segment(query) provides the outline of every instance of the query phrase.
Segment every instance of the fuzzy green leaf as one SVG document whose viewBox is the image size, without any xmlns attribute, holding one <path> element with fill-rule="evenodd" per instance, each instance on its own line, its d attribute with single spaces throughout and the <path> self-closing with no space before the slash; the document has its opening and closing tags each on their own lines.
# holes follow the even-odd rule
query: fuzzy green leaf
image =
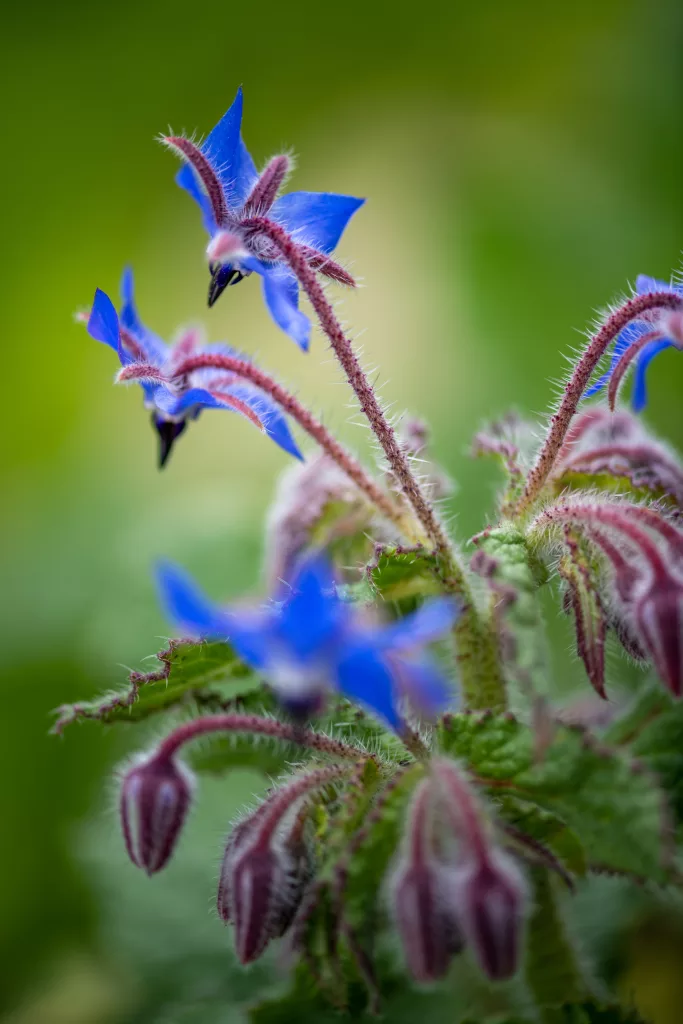
<svg viewBox="0 0 683 1024">
<path fill-rule="evenodd" d="M 502 792 L 532 802 L 558 816 L 577 837 L 585 851 L 588 864 L 593 868 L 626 873 L 662 882 L 668 879 L 662 795 L 652 775 L 633 763 L 624 752 L 600 746 L 580 729 L 557 726 L 553 740 L 541 760 L 535 758 L 533 731 L 510 716 L 460 714 L 447 717 L 438 732 L 438 742 L 443 751 L 460 759 L 488 786 L 493 799 Z"/>
<path fill-rule="evenodd" d="M 440 593 L 443 589 L 437 574 L 437 562 L 434 554 L 423 549 L 384 548 L 378 553 L 375 563 L 368 567 L 368 574 L 375 589 L 384 600 L 398 605 L 403 612 L 412 611 L 419 599 Z"/>
<path fill-rule="evenodd" d="M 627 713 L 610 726 L 607 735 L 612 742 L 624 743 L 630 741 L 630 750 L 640 760 L 656 773 L 668 797 L 669 804 L 679 824 L 683 824 L 683 704 L 674 700 L 660 686 L 645 691 Z"/>
<path fill-rule="evenodd" d="M 576 957 L 566 932 L 554 889 L 556 880 L 544 869 L 535 868 L 530 873 L 532 887 L 531 912 L 527 927 L 526 955 L 524 968 L 527 981 L 539 1008 L 555 1007 L 571 1001 L 578 1001 L 587 995 Z"/>
<path fill-rule="evenodd" d="M 118 693 L 106 695 L 94 701 L 62 706 L 58 711 L 58 719 L 52 731 L 59 733 L 71 722 L 86 719 L 97 720 L 107 724 L 120 722 L 133 723 L 187 701 L 196 693 L 206 696 L 210 693 L 217 702 L 224 702 L 259 688 L 262 681 L 237 656 L 229 644 L 220 642 L 200 643 L 185 641 L 171 641 L 168 648 L 156 655 L 161 667 L 146 674 L 131 671 L 128 688 Z"/>
</svg>

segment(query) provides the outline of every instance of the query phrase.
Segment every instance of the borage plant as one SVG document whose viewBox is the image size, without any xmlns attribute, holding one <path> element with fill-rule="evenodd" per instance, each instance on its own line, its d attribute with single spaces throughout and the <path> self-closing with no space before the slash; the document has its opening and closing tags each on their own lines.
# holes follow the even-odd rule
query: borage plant
<svg viewBox="0 0 683 1024">
<path fill-rule="evenodd" d="M 680 885 L 675 838 L 683 807 L 673 755 L 683 733 L 683 620 L 683 470 L 676 455 L 629 412 L 615 406 L 630 365 L 635 367 L 635 407 L 643 408 L 645 366 L 665 346 L 683 347 L 682 287 L 640 277 L 634 293 L 604 314 L 574 366 L 539 445 L 537 428 L 509 416 L 476 436 L 474 452 L 498 457 L 506 478 L 492 525 L 474 538 L 470 554 L 458 546 L 436 508 L 442 479 L 426 458 L 425 427 L 409 422 L 400 434 L 388 420 L 325 291 L 324 280 L 353 288 L 354 280 L 330 255 L 361 200 L 327 193 L 279 192 L 290 167 L 287 156 L 276 156 L 259 175 L 241 137 L 240 95 L 201 146 L 179 136 L 162 140 L 186 162 L 177 179 L 198 203 L 209 235 L 210 306 L 227 287 L 257 273 L 274 322 L 306 349 L 311 325 L 297 303 L 305 293 L 384 455 L 379 473 L 365 467 L 285 388 L 243 354 L 187 330 L 169 347 L 143 325 L 135 307 L 130 273 L 124 276 L 121 312 L 98 290 L 87 320 L 88 332 L 119 354 L 119 381 L 139 383 L 160 438 L 162 466 L 187 424 L 205 408 L 238 412 L 297 460 L 283 481 L 269 524 L 267 550 L 270 597 L 259 607 L 215 605 L 181 569 L 164 562 L 156 572 L 166 615 L 182 636 L 159 655 L 161 668 L 147 675 L 133 672 L 125 692 L 60 709 L 57 733 L 72 721 L 135 722 L 173 712 L 175 727 L 122 771 L 120 792 L 122 832 L 131 861 L 150 875 L 163 869 L 179 845 L 199 775 L 245 764 L 280 777 L 259 805 L 233 825 L 224 848 L 217 898 L 218 916 L 232 927 L 237 958 L 247 965 L 280 939 L 292 972 L 291 992 L 250 1010 L 253 1021 L 298 1019 L 307 1008 L 320 1020 L 330 1008 L 352 1017 L 381 1012 L 423 985 L 447 994 L 451 1021 L 635 1021 L 631 1007 L 620 1007 L 565 925 L 568 906 L 590 872 L 607 872 L 661 887 Z M 577 650 L 595 697 L 588 716 L 569 718 L 555 697 L 539 604 L 543 589 L 554 580 L 575 627 Z M 612 635 L 626 657 L 653 671 L 640 677 L 634 704 L 597 715 L 598 698 L 618 697 L 606 675 L 606 647 Z M 292 428 L 307 434 L 318 449 L 303 457 Z M 585 401 L 603 389 L 607 401 Z"/>
</svg>

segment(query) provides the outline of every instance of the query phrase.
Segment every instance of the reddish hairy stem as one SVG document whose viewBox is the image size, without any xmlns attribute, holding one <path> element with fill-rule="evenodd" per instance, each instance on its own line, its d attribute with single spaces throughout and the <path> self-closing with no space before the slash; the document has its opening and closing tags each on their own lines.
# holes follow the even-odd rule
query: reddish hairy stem
<svg viewBox="0 0 683 1024">
<path fill-rule="evenodd" d="M 611 411 L 614 411 L 615 407 L 618 389 L 625 374 L 632 362 L 647 344 L 662 337 L 661 333 L 656 329 L 643 335 L 629 346 L 623 354 L 611 374 L 608 387 L 608 403 Z"/>
<path fill-rule="evenodd" d="M 178 365 L 174 371 L 179 377 L 197 370 L 207 368 L 221 369 L 235 374 L 249 381 L 271 396 L 323 449 L 340 467 L 379 510 L 402 529 L 405 529 L 405 521 L 400 510 L 370 477 L 352 455 L 343 448 L 322 424 L 289 392 L 264 372 L 246 360 L 231 356 L 210 353 L 191 357 Z"/>
<path fill-rule="evenodd" d="M 534 465 L 528 476 L 525 489 L 515 509 L 517 515 L 525 512 L 543 487 L 554 465 L 580 401 L 601 358 L 610 344 L 627 325 L 648 310 L 663 309 L 679 309 L 682 300 L 673 292 L 651 292 L 629 300 L 613 313 L 593 337 L 577 364 L 556 412 L 551 418 L 548 434 Z"/>
<path fill-rule="evenodd" d="M 318 279 L 301 248 L 282 227 L 264 217 L 255 217 L 243 222 L 243 227 L 267 236 L 277 247 L 304 289 L 360 403 L 361 408 L 382 448 L 401 488 L 426 532 L 439 552 L 451 562 L 453 558 L 449 540 L 413 474 L 408 459 L 381 408 L 373 390 L 358 361 L 351 344 L 341 327 Z"/>
<path fill-rule="evenodd" d="M 352 770 L 352 766 L 346 765 L 333 765 L 299 776 L 276 792 L 264 806 L 265 810 L 256 827 L 253 842 L 254 846 L 269 843 L 283 815 L 291 807 L 293 803 L 312 789 L 322 787 L 331 781 Z"/>
<path fill-rule="evenodd" d="M 290 160 L 285 154 L 273 158 L 266 167 L 255 184 L 243 207 L 240 217 L 247 217 L 261 213 L 265 213 L 270 209 L 289 170 Z"/>
<path fill-rule="evenodd" d="M 442 792 L 448 797 L 442 801 L 456 834 L 482 864 L 487 863 L 489 859 L 489 842 L 482 822 L 480 809 L 477 801 L 468 783 L 453 762 L 445 760 L 437 760 L 432 767 L 441 784 Z"/>
<path fill-rule="evenodd" d="M 191 167 L 199 178 L 210 201 L 214 218 L 219 227 L 225 226 L 229 220 L 229 212 L 224 192 L 220 181 L 211 163 L 196 145 L 186 138 L 169 136 L 163 138 L 163 142 L 183 158 Z"/>
<path fill-rule="evenodd" d="M 215 732 L 242 732 L 269 736 L 293 743 L 347 760 L 357 761 L 366 756 L 361 750 L 319 733 L 275 720 L 253 715 L 227 714 L 194 719 L 180 726 L 162 740 L 157 750 L 157 756 L 161 758 L 172 757 L 182 745 L 199 737 Z"/>
</svg>

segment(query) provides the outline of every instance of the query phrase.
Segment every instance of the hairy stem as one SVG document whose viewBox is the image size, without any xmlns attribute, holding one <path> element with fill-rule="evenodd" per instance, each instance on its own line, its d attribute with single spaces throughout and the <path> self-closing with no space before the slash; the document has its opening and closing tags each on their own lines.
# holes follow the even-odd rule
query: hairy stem
<svg viewBox="0 0 683 1024">
<path fill-rule="evenodd" d="M 239 732 L 264 735 L 292 743 L 346 760 L 356 761 L 368 756 L 361 750 L 325 735 L 295 725 L 253 715 L 228 714 L 198 718 L 181 725 L 166 737 L 158 747 L 157 753 L 161 758 L 173 756 L 182 745 L 199 737 L 216 732 Z"/>
<path fill-rule="evenodd" d="M 278 248 L 296 276 L 311 302 L 336 355 L 381 446 L 401 488 L 428 536 L 441 556 L 450 564 L 451 570 L 464 585 L 464 572 L 456 564 L 448 537 L 413 474 L 406 454 L 402 449 L 394 431 L 384 415 L 373 389 L 361 367 L 350 342 L 340 325 L 320 283 L 300 247 L 282 227 L 264 217 L 254 217 L 244 222 L 243 227 L 267 236 Z"/>
<path fill-rule="evenodd" d="M 251 382 L 268 394 L 302 427 L 338 465 L 384 516 L 393 521 L 404 534 L 413 535 L 410 526 L 402 512 L 388 496 L 372 479 L 356 459 L 340 445 L 320 421 L 315 418 L 294 396 L 265 373 L 248 361 L 236 357 L 217 354 L 206 354 L 192 357 L 179 364 L 175 371 L 180 376 L 204 368 L 220 369 L 233 373 Z"/>
<path fill-rule="evenodd" d="M 371 386 L 319 282 L 302 249 L 283 228 L 264 217 L 254 217 L 244 222 L 243 227 L 267 236 L 278 248 L 296 276 L 312 304 L 322 327 L 386 456 L 388 462 L 402 491 L 431 542 L 442 566 L 442 577 L 447 591 L 460 595 L 463 601 L 462 613 L 454 629 L 458 658 L 464 690 L 472 694 L 480 693 L 483 702 L 492 682 L 495 691 L 499 696 L 504 690 L 495 638 L 490 623 L 482 619 L 474 603 L 464 567 L 457 558 L 449 539 L 411 469 L 408 456 L 386 418 Z M 475 705 L 484 706 L 475 699 Z"/>
<path fill-rule="evenodd" d="M 681 298 L 671 292 L 652 292 L 630 299 L 611 315 L 591 340 L 577 364 L 556 412 L 551 418 L 548 434 L 534 465 L 529 474 L 524 491 L 515 509 L 516 516 L 524 513 L 537 497 L 552 470 L 580 401 L 600 360 L 610 344 L 627 325 L 647 311 L 659 309 L 677 309 L 681 307 Z"/>
</svg>

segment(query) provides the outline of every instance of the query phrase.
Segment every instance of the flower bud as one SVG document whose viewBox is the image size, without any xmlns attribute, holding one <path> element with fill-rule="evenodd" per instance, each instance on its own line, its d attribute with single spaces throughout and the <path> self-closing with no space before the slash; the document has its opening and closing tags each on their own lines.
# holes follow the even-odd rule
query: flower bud
<svg viewBox="0 0 683 1024">
<path fill-rule="evenodd" d="M 484 972 L 493 980 L 504 980 L 513 975 L 518 967 L 525 907 L 527 899 L 527 888 L 523 876 L 513 860 L 499 849 L 490 847 L 486 855 L 477 859 L 469 857 L 451 871 L 452 892 L 465 938 L 472 948 Z"/>
<path fill-rule="evenodd" d="M 271 940 L 284 934 L 294 918 L 311 875 L 310 857 L 303 833 L 307 817 L 307 808 L 300 803 L 311 790 L 328 784 L 349 767 L 332 766 L 300 776 L 277 791 L 233 829 L 224 853 L 217 899 L 218 914 L 223 920 L 234 924 L 236 952 L 241 963 L 246 964 L 258 958 Z"/>
<path fill-rule="evenodd" d="M 472 947 L 483 970 L 492 980 L 502 980 L 511 976 L 517 969 L 527 889 L 523 876 L 513 860 L 496 845 L 491 828 L 465 774 L 456 763 L 444 758 L 434 759 L 433 770 L 442 800 L 442 806 L 458 843 L 458 855 L 447 875 L 451 905 L 455 907 L 465 940 Z"/>
<path fill-rule="evenodd" d="M 446 883 L 446 870 L 434 854 L 431 832 L 432 826 L 429 806 L 431 785 L 426 780 L 420 786 L 415 796 L 406 828 L 405 848 L 390 880 L 391 909 L 410 974 L 417 982 L 431 982 L 443 977 L 447 971 L 452 957 L 462 949 L 463 940 L 454 910 L 449 900 L 450 892 Z"/>
<path fill-rule="evenodd" d="M 123 779 L 120 802 L 121 818 L 126 848 L 133 863 L 151 875 L 164 867 L 173 853 L 191 802 L 193 787 L 193 776 L 187 767 L 170 757 L 151 754 L 133 765 Z"/>
<path fill-rule="evenodd" d="M 674 696 L 679 697 L 683 694 L 683 583 L 672 576 L 666 585 L 658 584 L 653 586 L 638 600 L 634 612 L 634 617 L 639 637 L 650 656 L 657 672 Z"/>
</svg>

